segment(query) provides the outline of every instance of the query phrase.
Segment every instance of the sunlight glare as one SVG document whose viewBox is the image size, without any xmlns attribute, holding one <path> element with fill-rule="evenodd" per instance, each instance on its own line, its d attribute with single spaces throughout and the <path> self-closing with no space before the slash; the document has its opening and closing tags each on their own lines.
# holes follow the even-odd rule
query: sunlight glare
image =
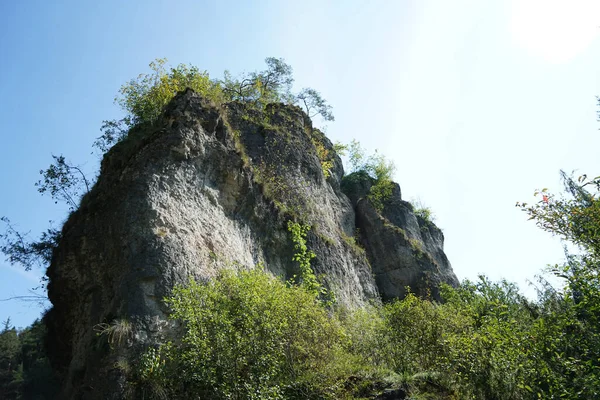
<svg viewBox="0 0 600 400">
<path fill-rule="evenodd" d="M 511 30 L 512 36 L 517 45 L 527 50 L 533 55 L 540 57 L 549 62 L 558 64 L 567 62 L 586 50 L 598 35 L 600 31 L 600 0 L 512 0 Z"/>
</svg>

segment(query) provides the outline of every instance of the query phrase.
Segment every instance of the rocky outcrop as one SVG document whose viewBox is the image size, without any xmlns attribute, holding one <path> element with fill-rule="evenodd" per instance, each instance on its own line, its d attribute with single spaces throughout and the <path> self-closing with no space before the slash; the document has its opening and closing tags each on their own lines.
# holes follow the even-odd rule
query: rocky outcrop
<svg viewBox="0 0 600 400">
<path fill-rule="evenodd" d="M 63 226 L 61 241 L 48 271 L 48 293 L 53 306 L 45 318 L 49 331 L 49 348 L 53 367 L 63 378 L 63 399 L 106 399 L 123 397 L 123 372 L 115 366 L 125 355 L 110 351 L 98 335 L 98 327 L 108 327 L 131 343 L 131 348 L 161 341 L 173 334 L 174 328 L 167 319 L 168 311 L 162 300 L 176 283 L 185 283 L 189 278 L 210 279 L 221 268 L 263 268 L 286 280 L 298 274 L 298 266 L 292 260 L 294 250 L 286 225 L 290 219 L 312 225 L 306 242 L 316 256 L 311 265 L 344 306 L 357 307 L 368 301 L 403 296 L 405 284 L 422 294 L 428 287 L 435 296 L 438 282 L 457 282 L 442 251 L 443 237 L 440 230 L 416 219 L 409 204 L 400 199 L 399 188 L 380 215 L 370 204 L 363 189 L 355 186 L 349 199 L 341 190 L 343 167 L 329 140 L 314 128 L 300 108 L 272 103 L 263 112 L 240 102 L 217 107 L 189 90 L 175 97 L 157 124 L 133 128 L 126 139 L 112 148 L 104 157 L 98 182 Z M 358 226 L 364 250 L 356 244 L 354 236 Z M 414 240 L 422 246 L 418 252 L 412 245 Z M 129 321 L 130 326 L 119 326 L 117 321 Z M 359 183 L 368 188 L 369 181 Z"/>
<path fill-rule="evenodd" d="M 440 300 L 439 285 L 444 283 L 456 286 L 458 281 L 443 250 L 444 237 L 442 231 L 433 223 L 414 213 L 413 206 L 408 202 L 402 200 L 400 186 L 394 183 L 391 196 L 383 204 L 381 211 L 376 210 L 368 195 L 374 180 L 363 172 L 357 172 L 344 177 L 343 187 L 354 205 L 356 216 L 356 225 L 360 238 L 360 242 L 365 248 L 372 267 L 378 289 L 383 300 L 405 297 L 408 287 L 414 293 L 422 297 Z"/>
</svg>

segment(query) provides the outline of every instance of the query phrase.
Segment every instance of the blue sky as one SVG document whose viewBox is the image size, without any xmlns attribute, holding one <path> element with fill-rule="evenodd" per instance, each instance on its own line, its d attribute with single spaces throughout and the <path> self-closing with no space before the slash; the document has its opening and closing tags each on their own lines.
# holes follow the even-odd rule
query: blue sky
<svg viewBox="0 0 600 400">
<path fill-rule="evenodd" d="M 418 198 L 433 210 L 446 237 L 446 251 L 459 278 L 474 278 L 481 273 L 518 282 L 528 292 L 527 282 L 547 264 L 562 261 L 561 243 L 540 231 L 514 206 L 516 201 L 531 201 L 534 188 L 560 189 L 559 169 L 600 175 L 596 94 L 600 96 L 600 7 L 595 0 L 555 0 L 481 1 L 477 0 L 303 1 L 144 1 L 69 2 L 28 1 L 0 3 L 0 135 L 0 179 L 4 195 L 0 197 L 0 213 L 34 235 L 45 229 L 49 220 L 63 221 L 68 210 L 39 195 L 33 185 L 54 154 L 62 154 L 94 175 L 98 159 L 89 153 L 102 121 L 120 116 L 112 101 L 121 84 L 147 70 L 148 62 L 166 56 L 171 64 L 191 63 L 219 78 L 225 68 L 234 73 L 262 69 L 265 56 L 283 57 L 294 69 L 297 87 L 316 87 L 333 106 L 336 119 L 326 130 L 333 140 L 349 141 L 356 137 L 368 150 L 378 149 L 397 164 L 396 178 L 406 199 Z M 0 261 L 0 298 L 27 294 L 27 289 L 36 285 L 42 271 L 22 272 Z M 41 308 L 13 301 L 0 303 L 0 320 L 10 316 L 17 326 L 25 326 L 40 314 Z"/>
</svg>

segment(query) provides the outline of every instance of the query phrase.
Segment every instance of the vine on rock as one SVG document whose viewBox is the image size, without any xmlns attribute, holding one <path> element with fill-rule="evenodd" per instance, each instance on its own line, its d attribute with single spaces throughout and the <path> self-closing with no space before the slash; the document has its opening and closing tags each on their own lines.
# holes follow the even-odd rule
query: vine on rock
<svg viewBox="0 0 600 400">
<path fill-rule="evenodd" d="M 332 291 L 325 289 L 312 269 L 311 264 L 312 259 L 316 257 L 315 253 L 307 248 L 306 237 L 311 228 L 309 224 L 301 224 L 295 221 L 288 221 L 288 231 L 294 244 L 295 253 L 292 259 L 299 263 L 300 271 L 300 285 L 316 297 L 324 300 L 325 305 L 332 305 L 335 301 Z"/>
</svg>

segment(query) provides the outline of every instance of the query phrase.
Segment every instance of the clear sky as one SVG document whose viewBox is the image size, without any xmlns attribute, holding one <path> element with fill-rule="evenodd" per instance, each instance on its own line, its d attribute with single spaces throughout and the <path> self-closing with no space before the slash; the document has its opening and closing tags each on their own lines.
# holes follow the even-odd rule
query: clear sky
<svg viewBox="0 0 600 400">
<path fill-rule="evenodd" d="M 514 206 L 516 201 L 531 201 L 534 188 L 560 189 L 559 169 L 600 176 L 598 107 L 595 96 L 600 94 L 600 2 L 593 0 L 501 0 L 257 1 L 59 1 L 0 1 L 0 188 L 0 213 L 34 235 L 45 229 L 49 220 L 60 222 L 66 217 L 66 209 L 39 195 L 33 185 L 51 161 L 51 154 L 62 154 L 94 175 L 98 161 L 90 152 L 102 121 L 120 116 L 112 101 L 121 84 L 145 71 L 153 58 L 167 57 L 171 64 L 190 63 L 208 71 L 214 77 L 221 77 L 225 68 L 234 73 L 262 69 L 265 56 L 283 57 L 294 69 L 297 87 L 314 86 L 334 107 L 336 121 L 328 126 L 328 135 L 334 140 L 358 139 L 368 150 L 378 149 L 397 164 L 397 179 L 407 200 L 418 198 L 433 210 L 446 238 L 446 252 L 459 278 L 475 279 L 478 273 L 514 281 L 530 294 L 527 283 L 548 264 L 562 261 L 561 243 L 540 231 Z M 27 289 L 36 286 L 43 271 L 22 272 L 0 261 L 0 298 L 27 294 Z M 37 306 L 11 301 L 0 303 L 0 320 L 10 316 L 17 326 L 26 326 L 42 312 Z"/>
</svg>

